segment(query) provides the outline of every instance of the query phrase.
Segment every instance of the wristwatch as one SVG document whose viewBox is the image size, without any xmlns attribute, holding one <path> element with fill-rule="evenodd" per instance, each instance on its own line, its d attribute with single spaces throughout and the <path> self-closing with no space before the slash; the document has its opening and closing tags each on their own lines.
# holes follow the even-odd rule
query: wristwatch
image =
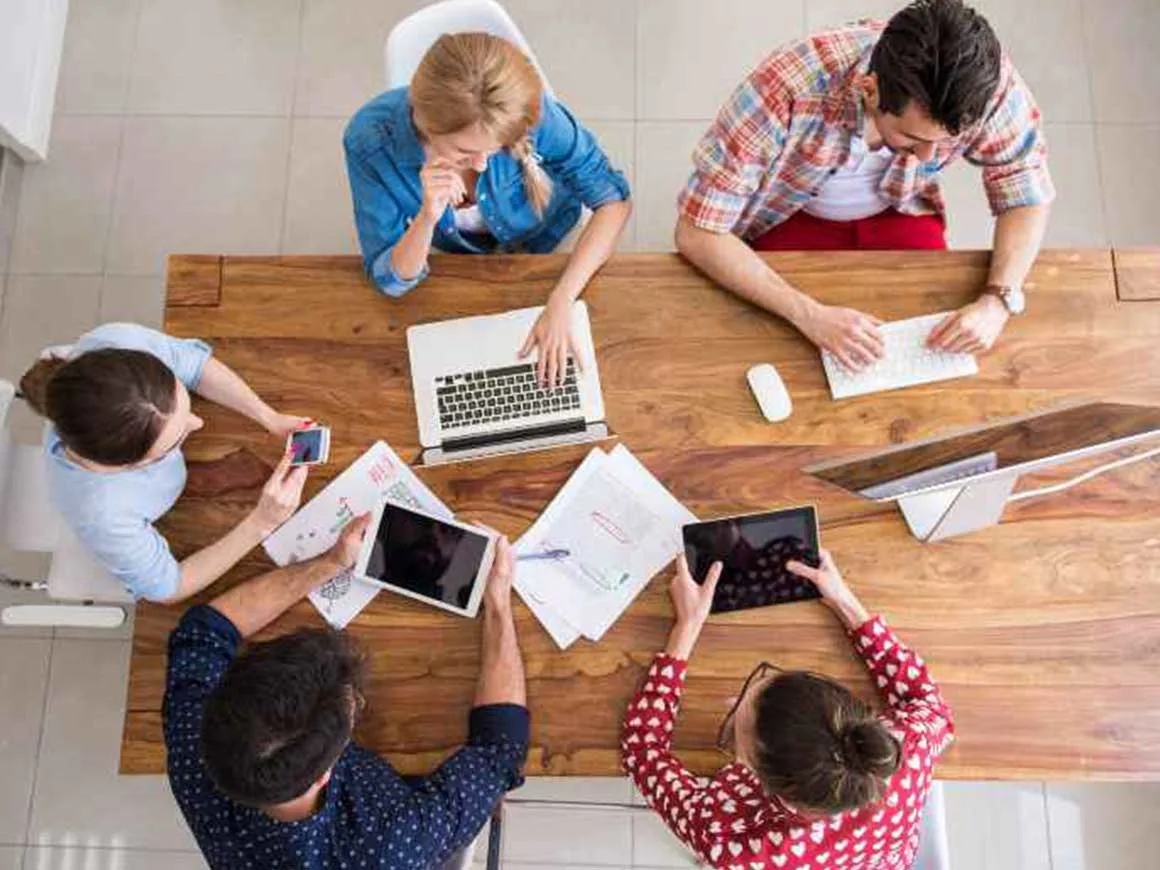
<svg viewBox="0 0 1160 870">
<path fill-rule="evenodd" d="M 1025 295 L 1020 287 L 994 284 L 989 284 L 984 288 L 983 295 L 996 295 L 1011 315 L 1020 315 L 1026 310 L 1026 299 Z"/>
</svg>

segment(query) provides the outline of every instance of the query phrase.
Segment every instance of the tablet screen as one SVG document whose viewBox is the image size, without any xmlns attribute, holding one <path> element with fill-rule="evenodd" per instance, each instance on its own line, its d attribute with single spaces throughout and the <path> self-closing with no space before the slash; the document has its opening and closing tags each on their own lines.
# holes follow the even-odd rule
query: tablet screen
<svg viewBox="0 0 1160 870">
<path fill-rule="evenodd" d="M 363 574 L 373 579 L 458 609 L 467 609 L 489 540 L 485 535 L 473 533 L 414 512 L 389 502 L 384 508 L 380 522 L 374 534 L 373 546 Z"/>
<path fill-rule="evenodd" d="M 687 559 L 694 578 L 701 583 L 714 561 L 722 561 L 724 568 L 714 596 L 712 612 L 723 612 L 818 598 L 819 594 L 812 584 L 785 569 L 786 561 L 796 560 L 817 566 L 818 537 L 815 511 L 811 506 L 764 514 L 716 520 L 684 526 L 684 542 Z"/>
</svg>

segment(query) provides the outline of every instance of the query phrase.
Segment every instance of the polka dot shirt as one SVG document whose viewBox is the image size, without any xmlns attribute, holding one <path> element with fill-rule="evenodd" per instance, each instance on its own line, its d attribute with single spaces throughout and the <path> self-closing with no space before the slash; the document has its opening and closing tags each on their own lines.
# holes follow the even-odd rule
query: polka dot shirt
<svg viewBox="0 0 1160 870">
<path fill-rule="evenodd" d="M 200 730 L 205 703 L 236 654 L 241 639 L 235 627 L 212 607 L 191 607 L 170 637 L 164 724 L 169 781 L 180 808 L 210 866 L 216 870 L 279 870 L 283 868 L 308 868 L 417 870 L 438 867 L 479 833 L 503 793 L 522 784 L 521 768 L 526 758 L 529 730 L 528 710 L 518 705 L 491 705 L 470 711 L 468 743 L 427 778 L 402 778 L 382 757 L 351 743 L 336 763 L 323 805 L 314 816 L 299 822 L 277 822 L 258 810 L 236 804 L 216 790 L 200 757 Z"/>
<path fill-rule="evenodd" d="M 767 795 L 752 769 L 740 762 L 730 763 L 711 779 L 697 778 L 671 752 L 672 735 L 687 674 L 687 662 L 658 654 L 626 713 L 621 746 L 623 763 L 646 800 L 674 833 L 711 867 L 726 870 L 900 870 L 911 867 L 916 856 L 922 808 L 932 780 L 934 762 L 952 740 L 953 726 L 949 709 L 921 658 L 908 649 L 878 616 L 851 633 L 854 648 L 864 660 L 887 708 L 879 718 L 902 746 L 902 760 L 880 804 L 821 819 L 803 817 L 774 796 Z"/>
</svg>

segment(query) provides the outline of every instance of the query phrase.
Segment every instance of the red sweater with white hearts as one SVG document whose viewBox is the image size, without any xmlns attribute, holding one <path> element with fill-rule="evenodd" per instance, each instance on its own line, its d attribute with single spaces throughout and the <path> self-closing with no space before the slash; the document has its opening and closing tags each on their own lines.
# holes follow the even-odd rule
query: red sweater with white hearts
<svg viewBox="0 0 1160 870">
<path fill-rule="evenodd" d="M 879 718 L 902 746 L 902 762 L 880 804 L 839 814 L 821 821 L 803 818 L 774 796 L 766 795 L 752 769 L 735 760 L 709 781 L 692 775 L 671 752 L 672 734 L 685 682 L 687 662 L 661 654 L 657 655 L 642 686 L 627 709 L 622 740 L 622 761 L 647 802 L 700 859 L 721 870 L 864 870 L 902 870 L 911 866 L 917 854 L 921 810 L 930 787 L 934 761 L 950 743 L 954 732 L 951 713 L 923 662 L 894 635 L 881 617 L 875 617 L 850 634 L 854 648 L 865 661 L 887 707 Z"/>
</svg>

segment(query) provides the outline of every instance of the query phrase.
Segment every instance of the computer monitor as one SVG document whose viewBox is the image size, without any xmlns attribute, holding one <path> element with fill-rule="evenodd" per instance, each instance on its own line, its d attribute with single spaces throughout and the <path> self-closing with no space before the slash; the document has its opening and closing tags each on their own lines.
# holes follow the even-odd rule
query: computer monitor
<svg viewBox="0 0 1160 870">
<path fill-rule="evenodd" d="M 1008 502 L 1059 491 L 1117 467 L 1160 454 L 1160 408 L 1107 402 L 1071 406 L 1002 420 L 952 434 L 876 452 L 857 459 L 823 463 L 805 468 L 808 473 L 860 496 L 877 501 L 897 501 L 914 535 L 928 542 L 972 531 L 998 522 Z M 1154 438 L 1153 447 L 1101 466 L 1064 483 L 1011 495 L 1019 475 L 1138 444 L 1144 447 Z"/>
</svg>

